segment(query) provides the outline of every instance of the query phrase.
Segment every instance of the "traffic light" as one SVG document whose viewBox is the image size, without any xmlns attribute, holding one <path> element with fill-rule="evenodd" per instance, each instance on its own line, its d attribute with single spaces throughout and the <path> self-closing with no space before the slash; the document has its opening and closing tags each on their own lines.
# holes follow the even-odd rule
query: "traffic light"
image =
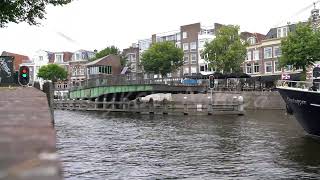
<svg viewBox="0 0 320 180">
<path fill-rule="evenodd" d="M 30 80 L 29 69 L 27 66 L 21 66 L 19 69 L 18 81 L 20 85 L 24 86 L 28 85 Z"/>
<path fill-rule="evenodd" d="M 209 88 L 212 89 L 214 88 L 214 77 L 215 76 L 211 75 L 209 77 Z"/>
</svg>

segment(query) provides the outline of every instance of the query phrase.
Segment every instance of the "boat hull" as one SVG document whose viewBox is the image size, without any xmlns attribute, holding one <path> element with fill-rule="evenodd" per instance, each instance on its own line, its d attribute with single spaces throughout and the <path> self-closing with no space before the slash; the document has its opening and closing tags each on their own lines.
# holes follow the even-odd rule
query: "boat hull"
<svg viewBox="0 0 320 180">
<path fill-rule="evenodd" d="M 297 90 L 282 88 L 278 88 L 278 90 L 282 97 L 286 103 L 287 107 L 291 110 L 299 123 L 308 134 L 315 136 L 320 136 L 320 93 L 309 91 L 305 91 Z"/>
</svg>

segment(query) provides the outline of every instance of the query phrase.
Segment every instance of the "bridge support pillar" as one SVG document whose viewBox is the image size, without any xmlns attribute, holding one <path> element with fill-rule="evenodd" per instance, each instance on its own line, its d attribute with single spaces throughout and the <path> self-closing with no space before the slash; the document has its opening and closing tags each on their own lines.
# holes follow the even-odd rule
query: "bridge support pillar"
<svg viewBox="0 0 320 180">
<path fill-rule="evenodd" d="M 184 115 L 188 115 L 188 105 L 186 101 L 184 104 Z"/>
<path fill-rule="evenodd" d="M 115 103 L 116 99 L 114 97 L 112 100 L 112 109 L 116 109 Z"/>
<path fill-rule="evenodd" d="M 95 100 L 95 104 L 94 108 L 97 109 L 98 109 L 98 104 L 99 106 L 98 102 L 99 104 L 99 98 L 96 98 Z"/>
<path fill-rule="evenodd" d="M 103 98 L 103 109 L 106 109 L 106 106 L 107 98 Z"/>
<path fill-rule="evenodd" d="M 210 102 L 207 106 L 208 115 L 212 115 L 213 113 L 213 106 Z"/>
</svg>

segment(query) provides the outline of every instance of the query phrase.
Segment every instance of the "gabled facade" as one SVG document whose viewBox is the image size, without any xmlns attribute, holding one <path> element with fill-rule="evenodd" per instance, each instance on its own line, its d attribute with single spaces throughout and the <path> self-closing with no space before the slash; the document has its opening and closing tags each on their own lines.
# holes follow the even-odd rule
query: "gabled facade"
<svg viewBox="0 0 320 180">
<path fill-rule="evenodd" d="M 72 56 L 71 61 L 69 61 L 69 69 L 68 67 L 69 81 L 71 86 L 77 86 L 81 83 L 80 82 L 86 79 L 86 65 L 89 61 L 91 59 L 95 56 L 95 52 L 84 50 L 79 50 L 75 52 L 74 52 Z"/>
<path fill-rule="evenodd" d="M 283 73 L 296 73 L 291 66 L 284 68 L 280 68 L 279 63 L 279 59 L 281 55 L 281 39 L 287 37 L 289 33 L 295 31 L 296 24 L 289 24 L 281 27 L 271 28 L 268 33 L 264 37 L 262 34 L 254 33 L 250 36 L 247 36 L 246 40 L 249 45 L 247 48 L 247 55 L 244 63 L 243 64 L 243 71 L 248 74 L 252 76 L 278 75 L 280 75 Z"/>
<path fill-rule="evenodd" d="M 121 74 L 122 65 L 121 67 L 120 57 L 115 55 L 109 55 L 88 63 L 86 65 L 87 79 L 92 79 L 107 75 L 107 76 L 111 75 L 115 76 Z"/>
</svg>

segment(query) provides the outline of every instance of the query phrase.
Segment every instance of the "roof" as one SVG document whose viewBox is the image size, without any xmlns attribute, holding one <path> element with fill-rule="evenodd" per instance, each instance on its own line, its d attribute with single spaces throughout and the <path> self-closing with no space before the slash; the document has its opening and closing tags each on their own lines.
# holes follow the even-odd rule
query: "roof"
<svg viewBox="0 0 320 180">
<path fill-rule="evenodd" d="M 101 61 L 103 60 L 107 60 L 107 61 L 115 58 L 116 57 L 120 58 L 118 56 L 110 54 L 111 55 L 108 55 L 93 61 L 86 64 L 86 66 L 92 66 L 97 64 Z"/>
<path fill-rule="evenodd" d="M 277 29 L 280 28 L 280 27 L 274 27 L 276 28 L 271 28 L 267 34 L 266 37 L 266 39 L 272 39 L 277 38 Z M 289 28 L 289 32 L 294 32 L 296 28 L 297 24 L 289 24 L 291 25 L 287 25 Z M 281 26 L 281 27 L 285 27 L 286 26 Z"/>
<path fill-rule="evenodd" d="M 48 52 L 47 50 L 49 61 L 50 63 L 54 63 L 55 59 L 55 54 L 63 54 L 63 62 L 67 62 L 71 61 L 73 53 L 71 52 Z"/>
</svg>

